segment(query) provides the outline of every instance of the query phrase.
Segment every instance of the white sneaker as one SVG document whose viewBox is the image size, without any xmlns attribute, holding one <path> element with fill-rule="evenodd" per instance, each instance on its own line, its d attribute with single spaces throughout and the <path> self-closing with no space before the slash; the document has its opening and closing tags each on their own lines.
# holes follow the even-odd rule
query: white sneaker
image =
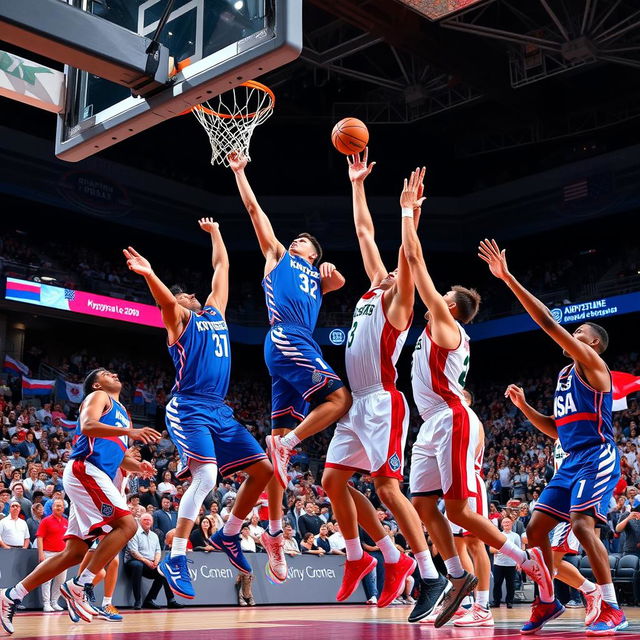
<svg viewBox="0 0 640 640">
<path fill-rule="evenodd" d="M 276 536 L 272 535 L 267 531 L 264 531 L 261 536 L 260 541 L 268 556 L 267 575 L 273 578 L 276 582 L 283 583 L 287 578 L 287 565 L 284 550 L 284 540 L 283 533 L 279 532 Z"/>
<path fill-rule="evenodd" d="M 50 606 L 52 606 L 53 610 L 57 612 L 64 611 L 64 607 L 60 606 L 58 603 L 54 603 Z"/>
<path fill-rule="evenodd" d="M 367 600 L 366 603 L 368 605 L 376 605 L 378 600 L 376 596 L 373 596 Z"/>
<path fill-rule="evenodd" d="M 589 627 L 595 622 L 600 615 L 602 602 L 601 592 L 597 586 L 593 592 L 584 594 L 586 602 L 585 626 Z"/>
<path fill-rule="evenodd" d="M 462 616 L 458 617 L 454 622 L 454 626 L 461 627 L 490 627 L 494 626 L 494 620 L 491 611 L 483 607 L 476 603 L 474 603 L 472 607 Z"/>
<path fill-rule="evenodd" d="M 20 602 L 20 600 L 13 600 L 8 596 L 9 589 L 0 589 L 0 622 L 7 633 L 12 634 L 14 631 L 13 622 L 13 618 L 15 614 L 16 607 Z"/>
<path fill-rule="evenodd" d="M 396 598 L 389 604 L 394 605 L 400 605 L 404 604 L 402 600 L 400 598 Z"/>
<path fill-rule="evenodd" d="M 281 436 L 266 436 L 267 451 L 273 466 L 275 476 L 282 488 L 286 490 L 288 483 L 288 479 L 287 470 L 292 451 L 281 444 Z"/>
<path fill-rule="evenodd" d="M 69 614 L 72 619 L 74 614 L 81 619 L 87 622 L 91 622 L 96 612 L 91 606 L 91 600 L 94 599 L 92 585 L 88 584 L 83 586 L 77 584 L 75 580 L 71 579 L 61 585 L 61 595 L 67 600 L 67 604 L 69 608 Z"/>
<path fill-rule="evenodd" d="M 537 583 L 540 591 L 540 597 L 543 602 L 553 602 L 555 598 L 554 594 L 553 581 L 548 568 L 545 563 L 543 555 L 541 551 L 538 547 L 533 547 L 527 551 L 528 558 L 519 566 L 533 581 Z"/>
<path fill-rule="evenodd" d="M 404 603 L 408 605 L 415 605 L 416 601 L 415 600 L 411 595 L 404 597 Z"/>
<path fill-rule="evenodd" d="M 48 613 L 54 612 L 55 611 L 51 604 L 47 603 L 43 605 L 43 612 Z"/>
</svg>

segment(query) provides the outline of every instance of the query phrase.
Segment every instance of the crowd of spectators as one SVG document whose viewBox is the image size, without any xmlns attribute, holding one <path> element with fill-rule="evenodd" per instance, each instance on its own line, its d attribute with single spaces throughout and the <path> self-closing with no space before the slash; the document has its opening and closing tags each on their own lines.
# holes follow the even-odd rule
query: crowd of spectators
<svg viewBox="0 0 640 640">
<path fill-rule="evenodd" d="M 2 421 L 0 491 L 0 524 L 0 547 L 33 546 L 41 518 L 51 514 L 55 499 L 64 498 L 61 476 L 71 450 L 73 433 L 60 421 L 76 417 L 77 405 L 15 399 L 9 387 L 0 381 L 0 416 Z M 513 531 L 522 535 L 539 494 L 553 475 L 553 443 L 533 428 L 519 411 L 504 399 L 502 387 L 487 385 L 476 390 L 474 406 L 486 429 L 486 450 L 483 470 L 491 503 L 491 519 L 498 527 L 505 516 L 513 517 Z M 331 429 L 306 443 L 292 460 L 290 482 L 285 497 L 287 512 L 287 554 L 342 554 L 342 539 L 332 515 L 331 506 L 318 480 Z M 640 517 L 627 518 L 640 503 L 638 496 L 640 464 L 639 402 L 630 398 L 628 409 L 614 414 L 616 438 L 622 453 L 622 474 L 609 515 L 609 524 L 604 535 L 611 551 L 640 554 Z M 176 480 L 177 453 L 165 430 L 157 443 L 140 447 L 141 457 L 154 463 L 159 475 L 152 481 L 131 478 L 128 489 L 131 509 L 136 515 L 149 512 L 162 546 L 176 523 L 177 507 L 187 485 Z M 240 378 L 231 388 L 227 400 L 254 435 L 263 442 L 269 427 L 269 396 L 266 382 Z M 211 551 L 206 539 L 225 522 L 244 474 L 224 479 L 208 497 L 192 537 L 192 548 Z M 139 363 L 118 362 L 110 363 L 130 385 L 146 384 L 153 392 L 160 413 L 171 381 L 170 372 Z M 521 381 L 530 403 L 542 411 L 550 411 L 555 383 L 552 373 L 544 371 Z M 389 533 L 402 547 L 407 545 L 376 494 L 371 476 L 356 473 L 352 482 L 371 500 L 389 526 Z M 260 552 L 259 535 L 267 518 L 265 494 L 242 532 L 244 549 Z M 74 354 L 63 365 L 71 376 L 78 376 L 98 363 L 85 352 Z M 629 353 L 612 362 L 613 368 L 640 375 L 639 354 Z M 412 415 L 407 451 L 407 458 L 421 422 Z"/>
</svg>

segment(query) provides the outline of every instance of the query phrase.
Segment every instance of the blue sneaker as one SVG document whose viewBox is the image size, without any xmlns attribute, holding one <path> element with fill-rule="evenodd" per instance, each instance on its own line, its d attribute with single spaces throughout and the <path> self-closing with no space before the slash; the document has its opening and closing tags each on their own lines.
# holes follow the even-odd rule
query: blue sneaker
<svg viewBox="0 0 640 640">
<path fill-rule="evenodd" d="M 222 551 L 226 553 L 232 565 L 242 572 L 248 574 L 252 573 L 252 569 L 241 549 L 241 539 L 239 534 L 231 536 L 224 535 L 223 530 L 219 529 L 209 540 L 210 544 L 218 551 Z"/>
<path fill-rule="evenodd" d="M 108 621 L 119 622 L 123 620 L 123 616 L 119 613 L 116 607 L 111 604 L 103 606 L 99 606 L 93 605 L 93 607 L 96 611 L 98 616 Z"/>
<path fill-rule="evenodd" d="M 602 600 L 601 610 L 600 614 L 596 620 L 592 624 L 587 627 L 586 636 L 613 635 L 617 631 L 627 628 L 629 624 L 623 612 L 619 607 Z"/>
<path fill-rule="evenodd" d="M 195 591 L 192 585 L 187 564 L 194 562 L 187 559 L 185 555 L 180 555 L 172 558 L 168 556 L 160 562 L 157 568 L 158 572 L 166 579 L 169 586 L 174 593 L 179 596 L 188 599 L 193 599 L 195 596 Z"/>
<path fill-rule="evenodd" d="M 536 598 L 532 606 L 531 617 L 529 621 L 521 628 L 520 634 L 534 634 L 538 631 L 548 622 L 560 616 L 565 612 L 565 608 L 557 598 L 551 603 L 542 603 L 539 598 Z"/>
</svg>

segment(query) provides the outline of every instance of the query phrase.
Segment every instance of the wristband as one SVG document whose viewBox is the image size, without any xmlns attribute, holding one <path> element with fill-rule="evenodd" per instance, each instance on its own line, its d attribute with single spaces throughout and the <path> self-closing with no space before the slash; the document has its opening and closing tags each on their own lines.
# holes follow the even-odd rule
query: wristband
<svg viewBox="0 0 640 640">
<path fill-rule="evenodd" d="M 413 218 L 413 209 L 411 208 L 407 208 L 403 207 L 401 210 L 401 217 L 406 218 L 404 217 Z"/>
</svg>

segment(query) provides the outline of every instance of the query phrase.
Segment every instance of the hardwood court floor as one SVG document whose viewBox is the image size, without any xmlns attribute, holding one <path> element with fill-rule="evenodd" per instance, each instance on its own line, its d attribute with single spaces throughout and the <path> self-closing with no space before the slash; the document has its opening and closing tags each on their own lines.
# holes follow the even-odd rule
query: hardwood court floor
<svg viewBox="0 0 640 640">
<path fill-rule="evenodd" d="M 486 640 L 513 640 L 522 638 L 518 632 L 521 624 L 528 618 L 529 607 L 522 605 L 510 610 L 503 608 L 494 612 L 496 623 L 494 628 L 461 629 L 448 625 L 438 631 L 430 625 L 405 623 L 410 606 L 395 606 L 384 609 L 362 605 L 310 606 L 231 608 L 192 608 L 176 611 L 123 611 L 124 622 L 114 623 L 96 619 L 91 623 L 72 624 L 65 612 L 52 614 L 32 613 L 17 614 L 14 620 L 15 632 L 13 637 L 43 640 L 50 638 L 84 639 L 107 640 L 429 640 L 433 639 Z M 548 624 L 537 637 L 577 640 L 585 637 L 583 623 L 584 609 L 567 610 L 561 618 Z M 630 627 L 616 636 L 625 640 L 640 637 L 640 608 L 625 608 Z"/>
</svg>

